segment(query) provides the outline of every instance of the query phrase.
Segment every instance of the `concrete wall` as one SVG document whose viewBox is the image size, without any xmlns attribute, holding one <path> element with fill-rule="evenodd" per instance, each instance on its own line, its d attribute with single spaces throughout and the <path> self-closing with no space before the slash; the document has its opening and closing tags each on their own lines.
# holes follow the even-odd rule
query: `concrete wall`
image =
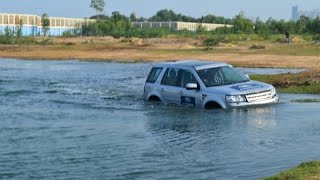
<svg viewBox="0 0 320 180">
<path fill-rule="evenodd" d="M 133 22 L 131 23 L 133 27 L 142 28 L 168 28 L 172 29 L 177 30 L 177 22 Z"/>
<path fill-rule="evenodd" d="M 223 27 L 232 27 L 232 25 L 218 24 L 202 23 L 197 23 L 181 22 L 177 22 L 178 30 L 185 30 L 183 29 L 188 30 L 195 31 L 197 30 L 199 26 L 203 27 L 204 29 L 208 31 L 218 29 L 216 28 Z"/>
<path fill-rule="evenodd" d="M 219 24 L 201 23 L 183 22 L 132 22 L 132 26 L 134 27 L 143 28 L 170 28 L 174 30 L 186 30 L 195 31 L 197 30 L 199 26 L 201 26 L 205 29 L 209 31 L 211 30 L 215 30 L 216 28 L 223 27 L 232 27 L 232 25 Z"/>
<path fill-rule="evenodd" d="M 22 21 L 23 26 L 22 27 L 22 34 L 25 36 L 36 36 L 43 35 L 42 27 L 41 22 L 41 16 L 32 15 L 24 14 L 10 14 L 0 13 L 0 34 L 4 34 L 6 28 L 15 31 L 19 28 L 20 21 Z M 61 36 L 64 32 L 68 31 L 72 32 L 77 29 L 81 29 L 82 24 L 89 22 L 94 22 L 94 20 L 83 19 L 75 18 L 53 17 L 49 17 L 50 23 L 49 32 L 47 33 L 51 36 Z"/>
</svg>

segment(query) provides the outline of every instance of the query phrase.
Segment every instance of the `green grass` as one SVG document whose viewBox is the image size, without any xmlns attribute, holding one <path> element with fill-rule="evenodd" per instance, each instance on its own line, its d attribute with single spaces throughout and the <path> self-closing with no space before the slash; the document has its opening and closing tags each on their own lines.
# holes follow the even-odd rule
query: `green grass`
<svg viewBox="0 0 320 180">
<path fill-rule="evenodd" d="M 266 178 L 263 179 L 266 180 L 305 180 L 320 179 L 320 161 L 311 161 L 313 162 L 308 162 L 302 163 L 298 166 L 291 169 L 287 171 L 282 172 L 274 176 Z"/>
<path fill-rule="evenodd" d="M 225 47 L 219 45 L 215 46 L 198 46 L 193 49 L 167 49 L 155 50 L 156 52 L 161 54 L 174 52 L 180 54 L 178 53 L 189 54 L 206 54 L 210 53 L 213 54 L 217 53 L 240 54 L 257 54 L 280 55 L 303 56 L 320 56 L 320 45 L 315 44 L 311 42 L 291 43 L 290 45 L 283 43 L 279 43 L 268 40 L 263 40 L 256 38 L 250 38 L 251 36 L 249 34 L 248 40 L 234 40 L 238 38 L 233 37 L 229 39 L 227 44 L 234 45 L 236 46 L 234 47 L 227 46 Z M 251 48 L 255 45 L 257 45 L 264 48 Z M 240 36 L 239 39 L 244 39 L 244 37 Z"/>
<path fill-rule="evenodd" d="M 254 80 L 265 82 L 271 84 L 272 84 L 277 88 L 279 92 L 290 93 L 297 93 L 316 94 L 320 94 L 320 86 L 319 77 L 315 76 L 311 76 L 307 73 L 301 73 L 297 74 L 290 74 L 270 75 L 252 75 L 250 78 Z"/>
<path fill-rule="evenodd" d="M 289 45 L 284 45 L 280 47 L 273 47 L 269 49 L 268 49 L 263 53 L 270 54 L 284 55 L 303 56 L 319 56 L 320 54 L 320 46 L 316 45 L 303 45 L 299 44 L 295 45 L 296 44 L 293 44 Z"/>
<path fill-rule="evenodd" d="M 308 85 L 306 86 L 307 85 L 302 86 L 304 85 L 298 86 L 291 86 L 284 88 L 279 88 L 280 93 L 281 92 L 288 93 L 298 93 L 315 94 L 320 94 L 320 83 L 315 83 L 313 84 Z"/>
</svg>

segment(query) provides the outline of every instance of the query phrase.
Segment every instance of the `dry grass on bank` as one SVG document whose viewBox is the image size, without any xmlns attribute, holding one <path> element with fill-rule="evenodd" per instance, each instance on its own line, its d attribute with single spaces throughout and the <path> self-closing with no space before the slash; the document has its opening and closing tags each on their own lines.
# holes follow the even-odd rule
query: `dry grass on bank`
<svg viewBox="0 0 320 180">
<path fill-rule="evenodd" d="M 227 44 L 221 44 L 216 47 L 203 47 L 201 39 L 183 38 L 160 38 L 142 39 L 134 38 L 128 39 L 124 38 L 120 39 L 116 39 L 111 37 L 78 37 L 76 38 L 50 38 L 48 45 L 0 45 L 0 57 L 7 58 L 32 59 L 53 59 L 60 60 L 69 59 L 90 60 L 113 61 L 127 61 L 131 62 L 142 61 L 165 61 L 176 60 L 197 59 L 217 61 L 223 61 L 237 66 L 258 67 L 287 67 L 320 69 L 320 46 L 298 41 L 290 45 L 269 42 L 265 41 L 261 42 L 249 41 Z M 259 43 L 266 47 L 265 49 L 250 49 L 251 45 Z M 44 40 L 39 38 L 38 41 Z"/>
</svg>

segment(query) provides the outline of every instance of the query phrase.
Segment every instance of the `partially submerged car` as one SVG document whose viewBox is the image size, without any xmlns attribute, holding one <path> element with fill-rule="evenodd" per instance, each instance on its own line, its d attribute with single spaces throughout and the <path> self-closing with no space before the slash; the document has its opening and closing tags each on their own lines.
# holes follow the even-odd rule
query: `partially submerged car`
<svg viewBox="0 0 320 180">
<path fill-rule="evenodd" d="M 241 73 L 228 64 L 219 62 L 195 61 L 180 61 L 176 62 L 162 63 L 153 66 L 146 81 L 144 89 L 144 99 L 150 101 L 160 101 L 167 104 L 172 103 L 209 109 L 218 108 L 228 109 L 229 108 L 249 106 L 275 103 L 279 101 L 279 97 L 276 92 L 275 88 L 272 85 L 256 81 L 250 80 L 248 76 Z"/>
</svg>

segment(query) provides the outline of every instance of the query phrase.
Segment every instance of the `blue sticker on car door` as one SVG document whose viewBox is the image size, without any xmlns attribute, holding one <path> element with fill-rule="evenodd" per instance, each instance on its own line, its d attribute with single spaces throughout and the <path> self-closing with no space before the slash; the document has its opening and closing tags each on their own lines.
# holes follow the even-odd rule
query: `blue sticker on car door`
<svg viewBox="0 0 320 180">
<path fill-rule="evenodd" d="M 185 96 L 181 96 L 181 104 L 184 105 L 190 105 L 195 106 L 195 97 Z"/>
</svg>

